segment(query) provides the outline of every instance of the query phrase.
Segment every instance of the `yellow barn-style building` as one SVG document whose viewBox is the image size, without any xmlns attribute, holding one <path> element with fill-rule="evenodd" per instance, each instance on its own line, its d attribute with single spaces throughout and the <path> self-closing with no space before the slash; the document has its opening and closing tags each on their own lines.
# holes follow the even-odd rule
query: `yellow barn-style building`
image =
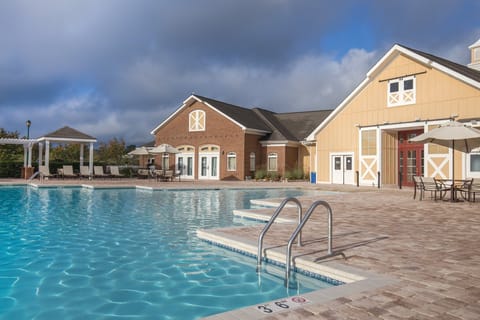
<svg viewBox="0 0 480 320">
<path fill-rule="evenodd" d="M 449 121 L 453 120 L 465 123 L 474 127 L 480 127 L 480 40 L 469 47 L 471 51 L 471 63 L 467 66 L 461 65 L 434 55 L 396 44 L 370 69 L 365 78 L 343 102 L 309 135 L 304 143 L 311 150 L 310 166 L 315 173 L 317 183 L 375 185 L 413 185 L 413 175 L 422 175 L 440 178 L 451 178 L 454 169 L 456 178 L 480 178 L 480 150 L 474 150 L 468 154 L 432 144 L 417 144 L 409 142 L 411 138 Z"/>
</svg>

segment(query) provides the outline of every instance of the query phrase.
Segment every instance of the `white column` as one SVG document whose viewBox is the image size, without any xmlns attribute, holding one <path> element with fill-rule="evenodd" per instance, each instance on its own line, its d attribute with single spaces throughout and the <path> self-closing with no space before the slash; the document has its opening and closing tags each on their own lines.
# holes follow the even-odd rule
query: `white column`
<svg viewBox="0 0 480 320">
<path fill-rule="evenodd" d="M 24 162 L 23 167 L 26 167 L 27 165 L 27 151 L 28 153 L 27 149 L 28 150 L 26 145 L 24 145 Z"/>
<path fill-rule="evenodd" d="M 45 163 L 44 165 L 49 168 L 49 156 L 50 142 L 47 140 L 45 143 Z"/>
<path fill-rule="evenodd" d="M 83 166 L 84 162 L 84 144 L 82 144 L 84 143 L 80 144 L 80 166 Z"/>
<path fill-rule="evenodd" d="M 31 142 L 28 147 L 28 161 L 27 159 L 28 163 L 28 167 L 32 167 L 32 149 L 33 145 Z"/>
<path fill-rule="evenodd" d="M 39 149 L 38 164 L 39 166 L 43 165 L 43 143 L 40 142 L 39 145 Z"/>
<path fill-rule="evenodd" d="M 90 143 L 89 156 L 89 173 L 91 177 L 93 174 L 93 154 L 94 150 L 93 146 L 93 142 Z"/>
</svg>

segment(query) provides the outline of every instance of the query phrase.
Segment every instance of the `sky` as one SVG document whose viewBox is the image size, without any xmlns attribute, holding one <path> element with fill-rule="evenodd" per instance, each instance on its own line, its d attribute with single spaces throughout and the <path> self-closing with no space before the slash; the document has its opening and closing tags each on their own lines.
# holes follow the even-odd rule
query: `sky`
<svg viewBox="0 0 480 320">
<path fill-rule="evenodd" d="M 400 1 L 366 0 L 240 0 L 0 0 L 0 128 L 27 136 L 26 120 L 31 120 L 30 137 L 36 138 L 65 126 L 69 126 L 97 138 L 98 142 L 106 142 L 113 138 L 123 139 L 126 143 L 139 145 L 154 140 L 150 132 L 178 108 L 193 93 L 248 108 L 259 107 L 278 112 L 285 112 L 333 109 L 364 79 L 367 71 L 396 43 L 427 52 L 466 65 L 470 60 L 468 46 L 480 39 L 480 0 L 404 0 Z"/>
</svg>

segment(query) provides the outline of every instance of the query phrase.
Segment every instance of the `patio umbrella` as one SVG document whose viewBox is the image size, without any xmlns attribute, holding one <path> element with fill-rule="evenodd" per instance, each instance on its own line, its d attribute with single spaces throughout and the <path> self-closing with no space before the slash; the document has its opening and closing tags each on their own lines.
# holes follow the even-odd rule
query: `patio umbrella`
<svg viewBox="0 0 480 320">
<path fill-rule="evenodd" d="M 459 151 L 468 153 L 475 148 L 480 147 L 480 130 L 467 126 L 462 123 L 451 121 L 451 122 L 444 124 L 439 127 L 410 139 L 409 141 L 423 143 L 432 143 L 448 147 Z M 452 158 L 452 182 L 453 184 L 455 179 L 454 164 L 454 155 Z M 452 193 L 453 195 L 453 188 Z"/>
<path fill-rule="evenodd" d="M 149 150 L 149 153 L 154 154 L 158 154 L 169 153 L 173 154 L 180 153 L 180 151 L 172 146 L 168 144 L 162 144 L 160 145 L 155 147 Z"/>
<path fill-rule="evenodd" d="M 137 148 L 129 152 L 128 155 L 148 155 L 149 153 L 148 149 L 145 147 L 141 147 Z"/>
</svg>

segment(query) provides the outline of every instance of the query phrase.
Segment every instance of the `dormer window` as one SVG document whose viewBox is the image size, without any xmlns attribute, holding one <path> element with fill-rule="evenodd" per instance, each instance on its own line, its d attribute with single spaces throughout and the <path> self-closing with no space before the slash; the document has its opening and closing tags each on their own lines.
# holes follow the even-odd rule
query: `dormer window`
<svg viewBox="0 0 480 320">
<path fill-rule="evenodd" d="M 393 79 L 388 82 L 388 94 L 387 98 L 389 107 L 405 105 L 414 104 L 416 101 L 416 83 L 414 75 L 409 77 Z"/>
<path fill-rule="evenodd" d="M 189 131 L 205 131 L 205 112 L 202 110 L 193 110 L 189 115 Z"/>
</svg>

